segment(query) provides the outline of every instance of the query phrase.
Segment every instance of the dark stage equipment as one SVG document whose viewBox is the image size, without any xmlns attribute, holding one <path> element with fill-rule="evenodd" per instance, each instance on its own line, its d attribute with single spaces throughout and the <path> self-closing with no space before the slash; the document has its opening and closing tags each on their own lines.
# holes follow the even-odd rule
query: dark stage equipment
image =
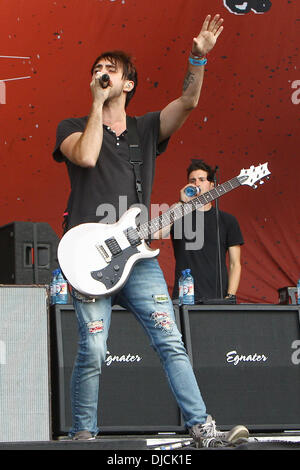
<svg viewBox="0 0 300 470">
<path fill-rule="evenodd" d="M 98 417 L 98 423 L 102 433 L 120 433 L 184 431 L 180 410 L 169 388 L 164 372 L 157 355 L 150 346 L 150 342 L 146 334 L 133 314 L 115 305 L 112 312 L 112 318 L 108 343 L 108 351 L 106 361 L 102 368 L 101 384 L 99 396 Z M 69 305 L 55 305 L 51 313 L 52 349 L 53 419 L 53 427 L 55 436 L 66 434 L 71 426 L 70 380 L 77 349 L 78 336 L 77 329 L 77 322 L 73 306 Z M 179 320 L 177 307 L 176 312 Z"/>
<path fill-rule="evenodd" d="M 181 311 L 183 335 L 208 412 L 214 417 L 221 428 L 227 429 L 236 424 L 244 424 L 251 430 L 282 431 L 300 428 L 300 306 L 295 306 L 239 304 L 234 306 L 228 305 L 183 306 Z"/>
<path fill-rule="evenodd" d="M 297 304 L 297 287 L 285 287 L 278 289 L 279 299 L 279 304 Z"/>
<path fill-rule="evenodd" d="M 49 284 L 51 279 L 51 272 L 58 267 L 57 256 L 58 237 L 48 223 L 40 222 L 14 222 L 0 227 L 0 250 L 1 254 L 0 275 L 0 284 Z"/>
</svg>

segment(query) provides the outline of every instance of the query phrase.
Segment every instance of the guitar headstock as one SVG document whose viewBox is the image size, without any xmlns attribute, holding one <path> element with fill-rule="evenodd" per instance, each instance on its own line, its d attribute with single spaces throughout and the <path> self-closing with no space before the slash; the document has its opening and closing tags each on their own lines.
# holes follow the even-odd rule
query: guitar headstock
<svg viewBox="0 0 300 470">
<path fill-rule="evenodd" d="M 264 182 L 263 178 L 269 179 L 270 172 L 268 169 L 268 162 L 266 162 L 255 167 L 254 165 L 247 169 L 242 169 L 238 177 L 237 177 L 241 185 L 248 185 L 256 189 L 257 187 L 256 183 L 259 182 L 259 184 L 264 184 Z"/>
</svg>

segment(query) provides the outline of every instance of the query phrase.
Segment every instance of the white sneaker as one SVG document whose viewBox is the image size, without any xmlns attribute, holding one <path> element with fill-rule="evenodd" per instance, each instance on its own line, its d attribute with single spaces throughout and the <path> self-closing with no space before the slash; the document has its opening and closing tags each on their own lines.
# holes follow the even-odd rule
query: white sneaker
<svg viewBox="0 0 300 470">
<path fill-rule="evenodd" d="M 215 422 L 210 415 L 208 415 L 205 423 L 201 424 L 197 424 L 189 428 L 189 433 L 194 440 L 197 447 L 220 447 L 235 443 L 241 439 L 249 439 L 249 433 L 248 429 L 244 426 L 240 425 L 233 427 L 230 431 L 226 432 L 222 432 L 217 429 Z"/>
<path fill-rule="evenodd" d="M 86 441 L 95 440 L 95 436 L 93 436 L 90 432 L 86 430 L 81 430 L 83 431 L 79 431 L 74 435 L 73 440 L 82 440 Z"/>
</svg>

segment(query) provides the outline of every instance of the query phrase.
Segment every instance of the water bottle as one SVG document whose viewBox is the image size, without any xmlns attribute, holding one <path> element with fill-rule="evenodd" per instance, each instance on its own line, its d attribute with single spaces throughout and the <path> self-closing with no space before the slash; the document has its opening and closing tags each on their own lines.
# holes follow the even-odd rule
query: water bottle
<svg viewBox="0 0 300 470">
<path fill-rule="evenodd" d="M 297 288 L 297 304 L 300 305 L 300 279 L 298 279 Z"/>
<path fill-rule="evenodd" d="M 182 273 L 180 277 L 178 282 L 179 294 L 179 305 L 182 305 L 183 303 L 183 283 L 185 276 L 186 271 L 184 270 L 182 270 Z"/>
<path fill-rule="evenodd" d="M 56 302 L 56 281 L 58 272 L 57 268 L 56 270 L 52 271 L 52 274 L 50 286 L 50 301 L 51 305 L 54 305 Z"/>
<path fill-rule="evenodd" d="M 186 304 L 193 305 L 194 303 L 194 280 L 191 274 L 191 270 L 190 269 L 186 269 L 185 273 L 186 271 L 185 277 L 183 283 L 183 304 L 186 305 Z"/>
<path fill-rule="evenodd" d="M 68 289 L 67 282 L 64 278 L 62 274 L 60 269 L 58 269 L 58 273 L 56 279 L 56 304 L 67 304 L 68 302 Z"/>
<path fill-rule="evenodd" d="M 184 193 L 189 197 L 192 197 L 200 194 L 201 192 L 200 188 L 195 186 L 188 186 L 184 189 Z"/>
</svg>

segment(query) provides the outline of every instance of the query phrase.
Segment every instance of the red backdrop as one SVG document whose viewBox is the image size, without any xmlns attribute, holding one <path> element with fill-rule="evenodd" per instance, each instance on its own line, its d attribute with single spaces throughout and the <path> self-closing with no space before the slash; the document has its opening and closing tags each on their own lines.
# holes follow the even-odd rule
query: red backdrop
<svg viewBox="0 0 300 470">
<path fill-rule="evenodd" d="M 225 19 L 225 29 L 209 59 L 200 105 L 185 125 L 172 139 L 166 153 L 158 159 L 152 202 L 170 204 L 178 200 L 178 191 L 185 183 L 186 168 L 192 157 L 198 156 L 220 167 L 221 182 L 239 174 L 240 169 L 268 161 L 272 175 L 271 180 L 256 190 L 244 186 L 219 199 L 220 209 L 233 213 L 239 220 L 245 240 L 242 255 L 243 270 L 238 299 L 243 302 L 278 303 L 278 287 L 294 285 L 300 276 L 298 183 L 300 166 L 298 157 L 299 147 L 300 66 L 298 53 L 300 21 L 298 1 L 288 0 L 265 2 L 260 1 L 192 0 L 84 0 L 2 0 L 0 7 L 0 57 L 1 173 L 0 226 L 18 220 L 48 222 L 60 237 L 62 214 L 66 203 L 69 187 L 65 166 L 54 163 L 51 156 L 57 124 L 63 118 L 88 114 L 90 104 L 89 71 L 95 57 L 103 50 L 121 48 L 133 54 L 139 71 L 139 84 L 136 95 L 127 112 L 133 115 L 160 109 L 180 94 L 192 38 L 197 35 L 206 14 L 219 12 Z M 173 281 L 174 260 L 170 241 L 155 242 L 161 249 L 160 262 L 171 289 Z"/>
</svg>

